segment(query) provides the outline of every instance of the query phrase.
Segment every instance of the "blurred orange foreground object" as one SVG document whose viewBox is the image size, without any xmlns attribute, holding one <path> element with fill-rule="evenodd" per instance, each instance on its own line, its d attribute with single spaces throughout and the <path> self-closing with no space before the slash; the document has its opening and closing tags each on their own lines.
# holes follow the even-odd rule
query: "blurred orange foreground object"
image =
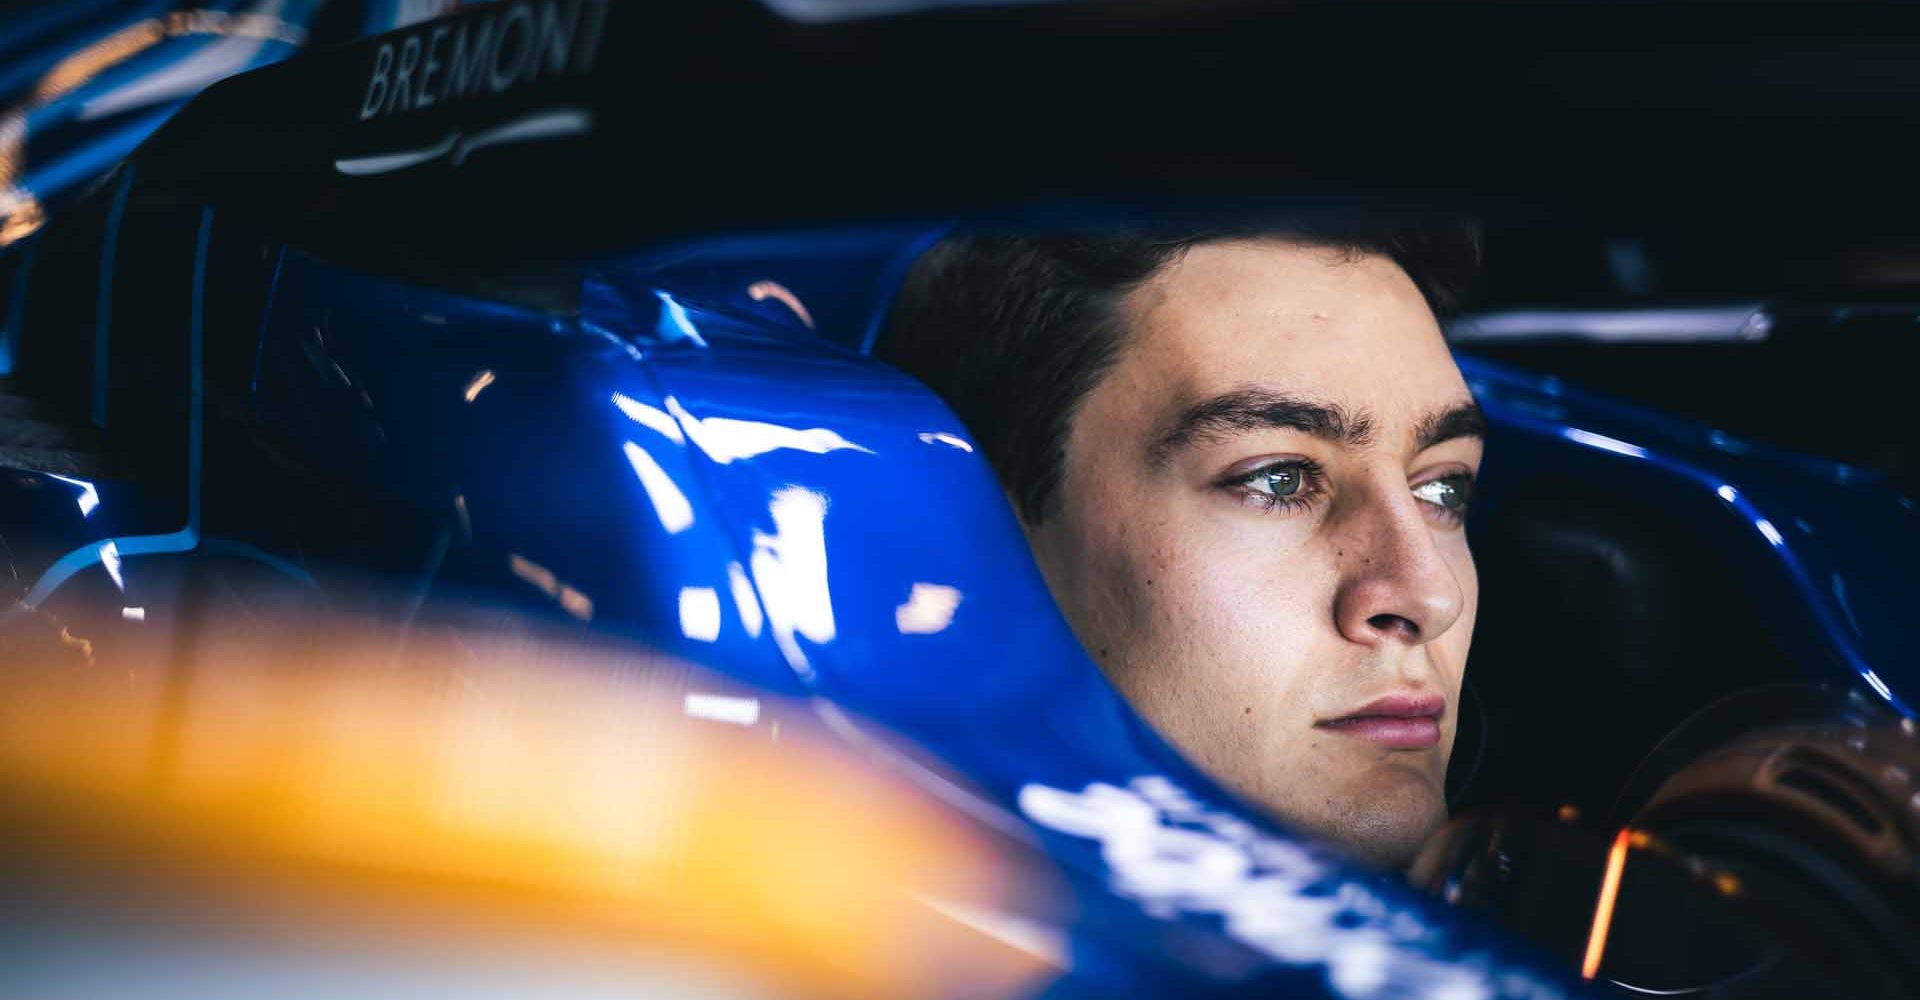
<svg viewBox="0 0 1920 1000">
<path fill-rule="evenodd" d="M 398 637 L 361 622 L 311 619 L 249 634 L 203 628 L 186 655 L 150 655 L 136 662 L 0 663 L 0 840 L 8 844 L 4 891 L 50 896 L 82 911 L 96 903 L 226 943 L 292 942 L 347 962 L 376 944 L 382 953 L 517 948 L 539 956 L 650 954 L 715 969 L 783 996 L 1006 996 L 1031 992 L 1058 970 L 1057 948 L 983 930 L 953 913 L 1029 911 L 1055 897 L 1032 852 L 983 831 L 801 724 L 779 730 L 692 719 L 682 710 L 688 682 L 706 675 L 657 656 L 513 633 L 478 642 L 452 631 Z"/>
</svg>

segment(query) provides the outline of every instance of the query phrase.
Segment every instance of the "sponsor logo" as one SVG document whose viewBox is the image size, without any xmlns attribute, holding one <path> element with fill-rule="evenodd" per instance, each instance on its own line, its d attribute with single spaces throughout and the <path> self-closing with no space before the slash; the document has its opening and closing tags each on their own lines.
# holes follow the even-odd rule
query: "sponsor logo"
<svg viewBox="0 0 1920 1000">
<path fill-rule="evenodd" d="M 340 173 L 353 176 L 369 176 L 390 173 L 444 159 L 457 168 L 474 152 L 490 147 L 561 138 L 587 133 L 592 127 L 592 114 L 582 109 L 558 108 L 530 113 L 476 132 L 470 135 L 456 130 L 429 144 L 357 156 L 337 158 L 333 164 Z"/>
<path fill-rule="evenodd" d="M 1043 828 L 1098 842 L 1111 889 L 1158 918 L 1214 918 L 1229 936 L 1282 964 L 1323 967 L 1332 993 L 1351 1000 L 1403 997 L 1431 1000 L 1564 1000 L 1560 989 L 1520 970 L 1497 970 L 1487 954 L 1465 953 L 1447 934 L 1423 920 L 1415 908 L 1396 903 L 1319 851 L 1268 835 L 1234 816 L 1205 806 L 1167 778 L 1155 775 L 1136 778 L 1123 787 L 1094 782 L 1078 793 L 1035 783 L 1022 787 L 1017 798 L 1022 813 Z"/>
<path fill-rule="evenodd" d="M 489 7 L 484 14 L 426 26 L 379 43 L 357 110 L 361 121 L 433 107 L 446 102 L 497 95 L 540 78 L 583 74 L 590 71 L 599 46 L 609 0 L 520 0 Z"/>
</svg>

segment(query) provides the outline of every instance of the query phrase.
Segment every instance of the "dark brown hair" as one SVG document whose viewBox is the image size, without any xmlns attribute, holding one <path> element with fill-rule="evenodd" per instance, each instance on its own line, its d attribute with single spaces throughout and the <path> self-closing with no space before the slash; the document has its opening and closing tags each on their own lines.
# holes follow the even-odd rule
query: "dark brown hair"
<svg viewBox="0 0 1920 1000">
<path fill-rule="evenodd" d="M 920 379 L 945 399 L 969 428 L 1026 522 L 1040 524 L 1052 510 L 1071 420 L 1080 403 L 1110 369 L 1126 339 L 1119 307 L 1128 294 L 1194 245 L 1235 239 L 1272 238 L 1342 251 L 1354 257 L 1377 255 L 1391 258 L 1411 277 L 1438 316 L 1454 312 L 1479 265 L 1478 228 L 1461 220 L 1416 223 L 1314 222 L 1169 234 L 1135 232 L 1039 236 L 1001 233 L 972 233 L 950 237 L 930 249 L 912 267 L 897 297 L 875 354 Z"/>
</svg>

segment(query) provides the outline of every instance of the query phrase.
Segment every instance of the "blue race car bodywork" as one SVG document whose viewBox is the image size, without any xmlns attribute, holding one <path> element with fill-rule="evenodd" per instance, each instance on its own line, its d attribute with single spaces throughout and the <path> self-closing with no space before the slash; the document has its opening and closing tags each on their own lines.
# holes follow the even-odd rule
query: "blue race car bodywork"
<svg viewBox="0 0 1920 1000">
<path fill-rule="evenodd" d="M 677 240 L 585 253 L 575 266 L 502 275 L 492 296 L 485 276 L 435 281 L 435 264 L 339 253 L 337 244 L 291 236 L 244 195 L 182 194 L 178 162 L 201 123 L 188 116 L 68 217 L 6 251 L 4 336 L 41 422 L 66 428 L 59 448 L 18 447 L 0 491 L 0 525 L 15 569 L 14 617 L 104 618 L 93 644 L 191 613 L 181 575 L 196 562 L 248 564 L 292 593 L 409 621 L 447 603 L 494 602 L 621 636 L 701 665 L 738 690 L 800 699 L 831 729 L 904 771 L 987 830 L 1041 847 L 1067 876 L 1081 905 L 1062 993 L 1105 995 L 1269 988 L 1293 996 L 1548 997 L 1575 989 L 1521 944 L 1271 824 L 1185 762 L 1109 686 L 1055 610 L 993 475 L 956 418 L 923 386 L 870 358 L 893 286 L 944 222 Z M 1535 483 L 1578 480 L 1657 499 L 1722 566 L 1722 585 L 1762 612 L 1801 679 L 1857 684 L 1909 719 L 1920 680 L 1902 600 L 1916 590 L 1914 506 L 1863 471 L 1771 451 L 1466 355 L 1460 364 L 1492 423 L 1484 519 Z M 587 35 L 555 62 L 555 98 L 506 91 L 493 134 L 465 122 L 450 145 L 327 139 L 328 199 L 358 183 L 423 184 L 408 173 L 485 167 L 487 134 L 517 157 L 602 125 L 567 98 Z M 340 52 L 311 79 L 354 78 L 355 124 L 391 125 L 364 111 L 382 66 L 416 38 L 406 33 Z M 515 16 L 592 18 L 596 4 L 513 4 L 422 32 L 499 29 Z M 402 583 L 373 602 L 357 586 L 368 576 Z M 1699 686 L 1679 685 L 1674 714 L 1701 707 Z M 1710 688 L 1738 682 L 1739 664 L 1714 664 Z"/>
<path fill-rule="evenodd" d="M 403 4 L 393 0 L 248 4 L 225 2 L 190 4 L 89 0 L 83 2 L 28 4 L 10 12 L 0 30 L 0 105 L 0 246 L 22 239 L 126 156 L 195 94 L 221 79 L 280 61 L 310 45 L 325 47 L 368 33 L 390 30 L 461 6 L 456 0 Z"/>
</svg>

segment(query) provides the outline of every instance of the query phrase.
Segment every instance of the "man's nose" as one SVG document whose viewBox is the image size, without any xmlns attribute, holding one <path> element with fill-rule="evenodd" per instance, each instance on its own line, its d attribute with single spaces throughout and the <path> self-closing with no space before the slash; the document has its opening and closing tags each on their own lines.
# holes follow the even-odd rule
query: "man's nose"
<svg viewBox="0 0 1920 1000">
<path fill-rule="evenodd" d="M 1333 612 L 1340 632 L 1350 641 L 1370 645 L 1396 641 L 1412 645 L 1429 642 L 1447 631 L 1460 617 L 1465 599 L 1461 584 L 1442 553 L 1432 526 L 1417 505 L 1423 502 L 1402 490 L 1404 495 L 1371 503 L 1345 520 L 1343 536 L 1335 541 L 1341 578 Z"/>
</svg>

